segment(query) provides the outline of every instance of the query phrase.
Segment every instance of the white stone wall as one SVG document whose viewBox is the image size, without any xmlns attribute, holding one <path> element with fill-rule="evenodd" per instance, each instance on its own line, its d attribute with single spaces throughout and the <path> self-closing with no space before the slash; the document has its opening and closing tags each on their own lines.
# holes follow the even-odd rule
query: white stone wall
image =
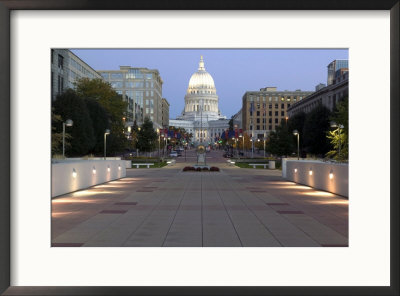
<svg viewBox="0 0 400 296">
<path fill-rule="evenodd" d="M 126 175 L 126 160 L 106 160 L 73 160 L 60 162 L 52 164 L 52 197 L 57 196 L 103 183 L 113 180 L 125 177 Z M 96 172 L 92 173 L 95 167 Z"/>
<path fill-rule="evenodd" d="M 288 180 L 322 190 L 347 197 L 348 197 L 348 164 L 340 164 L 317 161 L 291 160 L 282 160 L 282 176 Z M 309 174 L 311 170 L 313 174 Z"/>
</svg>

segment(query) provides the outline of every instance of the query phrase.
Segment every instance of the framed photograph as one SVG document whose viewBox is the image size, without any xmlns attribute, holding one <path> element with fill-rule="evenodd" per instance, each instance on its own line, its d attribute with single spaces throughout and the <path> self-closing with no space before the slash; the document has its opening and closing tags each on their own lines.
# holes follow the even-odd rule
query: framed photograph
<svg viewBox="0 0 400 296">
<path fill-rule="evenodd" d="M 1 133 L 0 266 L 0 292 L 4 295 L 347 295 L 399 295 L 398 229 L 399 163 L 399 19 L 400 5 L 398 1 L 344 1 L 329 3 L 279 1 L 214 3 L 207 1 L 184 4 L 177 1 L 168 2 L 98 1 L 94 4 L 75 1 L 0 1 L 0 107 Z"/>
</svg>

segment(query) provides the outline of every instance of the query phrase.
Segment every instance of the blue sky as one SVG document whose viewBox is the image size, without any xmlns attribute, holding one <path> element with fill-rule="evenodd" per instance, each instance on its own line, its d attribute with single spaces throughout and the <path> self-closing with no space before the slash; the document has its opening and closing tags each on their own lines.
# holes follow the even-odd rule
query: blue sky
<svg viewBox="0 0 400 296">
<path fill-rule="evenodd" d="M 327 64 L 336 59 L 348 59 L 348 49 L 248 49 L 244 50 L 238 49 L 102 49 L 77 49 L 72 51 L 89 65 L 96 70 L 117 70 L 122 65 L 136 67 L 145 67 L 151 69 L 158 69 L 163 80 L 163 96 L 170 102 L 170 119 L 174 118 L 182 112 L 184 105 L 184 97 L 191 75 L 197 71 L 200 55 L 204 55 L 205 69 L 213 76 L 219 98 L 219 107 L 222 113 L 229 118 L 241 109 L 242 95 L 247 91 L 255 91 L 267 86 L 275 86 L 280 90 L 294 90 L 298 89 L 310 91 L 314 90 L 316 85 L 320 83 L 326 83 L 327 77 Z"/>
</svg>

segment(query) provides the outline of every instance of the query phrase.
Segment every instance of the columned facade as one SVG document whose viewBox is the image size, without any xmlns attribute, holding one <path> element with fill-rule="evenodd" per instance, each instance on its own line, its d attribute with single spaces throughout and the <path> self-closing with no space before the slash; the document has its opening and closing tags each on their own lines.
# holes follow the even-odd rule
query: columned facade
<svg viewBox="0 0 400 296">
<path fill-rule="evenodd" d="M 192 133 L 195 142 L 207 142 L 212 143 L 215 137 L 227 129 L 229 126 L 228 121 L 225 116 L 222 116 L 218 106 L 218 97 L 213 78 L 205 69 L 203 57 L 201 56 L 198 69 L 190 78 L 189 83 L 184 100 L 185 100 L 185 105 L 181 115 L 175 120 L 170 120 L 169 126 L 172 126 L 185 128 L 187 132 Z"/>
</svg>

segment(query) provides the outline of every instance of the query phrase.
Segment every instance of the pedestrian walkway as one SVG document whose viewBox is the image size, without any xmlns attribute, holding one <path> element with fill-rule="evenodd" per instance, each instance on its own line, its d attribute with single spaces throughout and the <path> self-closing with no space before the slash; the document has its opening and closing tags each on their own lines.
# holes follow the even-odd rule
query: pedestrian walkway
<svg viewBox="0 0 400 296">
<path fill-rule="evenodd" d="M 207 153 L 209 165 L 219 166 L 222 172 L 183 172 L 182 167 L 194 163 L 194 152 L 190 150 L 187 154 L 187 162 L 183 162 L 184 156 L 180 157 L 175 165 L 157 169 L 140 169 L 128 170 L 125 178 L 59 197 L 52 201 L 52 246 L 57 247 L 77 246 L 88 247 L 263 247 L 348 247 L 348 200 L 336 195 L 285 181 L 278 170 L 243 169 L 227 165 L 220 151 Z"/>
</svg>

